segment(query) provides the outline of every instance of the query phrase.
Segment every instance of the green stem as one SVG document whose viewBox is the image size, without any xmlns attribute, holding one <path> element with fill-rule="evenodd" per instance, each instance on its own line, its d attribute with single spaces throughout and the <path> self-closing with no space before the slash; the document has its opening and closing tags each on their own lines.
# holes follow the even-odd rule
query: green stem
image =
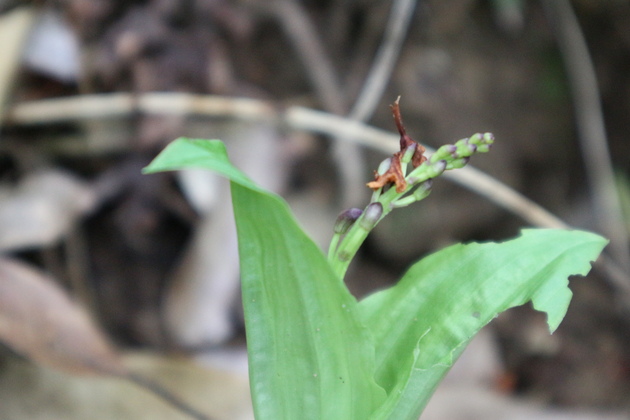
<svg viewBox="0 0 630 420">
<path fill-rule="evenodd" d="M 328 255 L 328 260 L 331 261 L 333 259 L 339 243 L 341 239 L 342 235 L 339 233 L 334 233 L 329 246 Z"/>
</svg>

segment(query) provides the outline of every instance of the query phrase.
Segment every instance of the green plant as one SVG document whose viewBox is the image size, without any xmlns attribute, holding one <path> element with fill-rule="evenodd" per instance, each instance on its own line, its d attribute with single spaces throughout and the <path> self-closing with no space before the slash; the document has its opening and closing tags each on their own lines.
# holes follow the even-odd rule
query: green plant
<svg viewBox="0 0 630 420">
<path fill-rule="evenodd" d="M 571 297 L 567 277 L 576 274 L 585 275 L 607 241 L 589 232 L 545 229 L 526 229 L 518 238 L 500 243 L 475 243 L 454 245 L 426 257 L 412 266 L 396 285 L 374 294 L 359 302 L 350 294 L 342 279 L 352 258 L 367 235 L 385 215 L 393 209 L 425 198 L 430 192 L 432 179 L 446 170 L 464 166 L 472 154 L 488 151 L 494 139 L 491 134 L 478 134 L 441 148 L 428 158 L 424 156 L 424 148 L 407 136 L 396 103 L 392 108 L 401 137 L 401 150 L 381 165 L 374 181 L 368 184 L 374 191 L 371 202 L 365 210 L 351 209 L 341 214 L 334 227 L 334 234 L 327 258 L 297 224 L 285 202 L 281 198 L 262 189 L 229 162 L 224 145 L 219 140 L 198 140 L 181 138 L 173 142 L 145 169 L 146 173 L 187 168 L 206 168 L 222 174 L 231 181 L 232 202 L 237 226 L 250 371 L 251 390 L 256 419 L 417 420 L 439 382 L 475 334 L 501 311 L 532 301 L 534 308 L 547 313 L 549 329 L 553 332 L 564 317 Z"/>
</svg>

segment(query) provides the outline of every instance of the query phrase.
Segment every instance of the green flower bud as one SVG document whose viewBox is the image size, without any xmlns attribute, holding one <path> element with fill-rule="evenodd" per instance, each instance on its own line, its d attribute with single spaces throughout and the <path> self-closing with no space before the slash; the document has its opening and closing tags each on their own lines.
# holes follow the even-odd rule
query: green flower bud
<svg viewBox="0 0 630 420">
<path fill-rule="evenodd" d="M 366 230 L 369 231 L 373 229 L 379 221 L 383 213 L 383 208 L 381 202 L 375 202 L 369 204 L 366 208 L 359 222 L 361 227 Z"/>
<path fill-rule="evenodd" d="M 404 164 L 408 164 L 412 159 L 415 152 L 417 148 L 418 144 L 414 142 L 414 143 L 410 144 L 406 149 L 405 152 L 401 158 L 401 163 Z"/>
<path fill-rule="evenodd" d="M 428 179 L 428 180 L 421 183 L 418 186 L 412 193 L 412 195 L 415 199 L 417 201 L 421 200 L 427 197 L 430 193 L 432 189 L 433 179 Z"/>
<path fill-rule="evenodd" d="M 430 163 L 434 163 L 438 161 L 452 157 L 453 153 L 457 152 L 457 146 L 449 144 L 440 147 L 436 151 L 431 157 L 429 161 Z"/>
<path fill-rule="evenodd" d="M 488 133 L 480 134 L 482 133 L 478 133 L 470 137 L 469 142 L 469 143 L 474 144 L 478 146 L 487 145 L 489 145 L 493 144 L 495 139 L 493 134 L 492 133 Z"/>
<path fill-rule="evenodd" d="M 452 155 L 453 158 L 457 159 L 466 157 L 470 156 L 476 152 L 478 145 L 471 143 L 469 143 L 468 139 L 464 139 L 456 142 L 456 151 Z"/>
<path fill-rule="evenodd" d="M 486 143 L 484 141 L 483 134 L 479 133 L 476 133 L 472 135 L 468 140 L 469 143 L 478 145 Z"/>
<path fill-rule="evenodd" d="M 477 146 L 477 152 L 480 153 L 486 153 L 490 150 L 492 145 L 490 144 L 484 144 Z"/>
<path fill-rule="evenodd" d="M 346 210 L 339 214 L 336 220 L 334 227 L 334 233 L 339 234 L 345 234 L 361 215 L 363 212 L 363 210 L 356 208 L 352 208 Z"/>
<path fill-rule="evenodd" d="M 386 173 L 390 168 L 391 167 L 392 159 L 393 158 L 389 157 L 382 161 L 379 165 L 376 171 L 378 175 L 382 175 Z"/>
<path fill-rule="evenodd" d="M 454 169 L 458 169 L 463 167 L 469 162 L 470 158 L 471 157 L 462 157 L 464 158 L 456 159 L 449 161 L 446 167 L 447 170 Z"/>
<path fill-rule="evenodd" d="M 390 205 L 391 209 L 404 207 L 421 200 L 425 198 L 430 194 L 433 182 L 431 178 L 419 184 L 412 193 L 391 203 Z"/>
<path fill-rule="evenodd" d="M 447 168 L 447 161 L 445 160 L 440 160 L 431 165 L 430 166 L 429 178 L 434 178 L 442 174 Z"/>
</svg>

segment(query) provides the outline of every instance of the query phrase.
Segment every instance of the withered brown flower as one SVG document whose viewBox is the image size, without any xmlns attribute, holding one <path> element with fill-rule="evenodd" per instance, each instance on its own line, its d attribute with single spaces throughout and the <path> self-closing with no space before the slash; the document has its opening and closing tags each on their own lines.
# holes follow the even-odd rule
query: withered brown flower
<svg viewBox="0 0 630 420">
<path fill-rule="evenodd" d="M 394 120 L 400 135 L 400 151 L 393 154 L 390 167 L 385 173 L 381 174 L 375 173 L 375 180 L 366 184 L 368 187 L 374 190 L 377 190 L 391 184 L 395 185 L 396 192 L 401 193 L 407 188 L 407 184 L 404 173 L 402 171 L 401 159 L 410 147 L 415 147 L 411 160 L 411 164 L 415 168 L 428 159 L 423 155 L 426 150 L 423 146 L 413 140 L 407 134 L 402 121 L 399 104 L 400 97 L 398 97 L 394 104 L 390 106 L 393 114 Z"/>
</svg>

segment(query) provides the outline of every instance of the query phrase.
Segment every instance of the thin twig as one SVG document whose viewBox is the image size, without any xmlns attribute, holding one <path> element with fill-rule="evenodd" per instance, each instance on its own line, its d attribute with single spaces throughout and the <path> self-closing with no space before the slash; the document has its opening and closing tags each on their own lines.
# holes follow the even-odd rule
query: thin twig
<svg viewBox="0 0 630 420">
<path fill-rule="evenodd" d="M 101 119 L 127 117 L 134 112 L 157 115 L 180 115 L 219 116 L 229 117 L 244 121 L 272 121 L 279 117 L 275 107 L 270 102 L 254 99 L 192 94 L 176 92 L 134 94 L 120 93 L 85 95 L 54 99 L 49 99 L 19 103 L 11 107 L 6 113 L 6 124 L 33 125 L 79 120 Z"/>
<path fill-rule="evenodd" d="M 139 95 L 135 99 L 129 94 L 115 94 L 89 95 L 21 103 L 10 109 L 7 115 L 7 124 L 17 124 L 28 125 L 87 119 L 123 117 L 134 111 L 150 114 L 169 114 L 223 117 L 230 117 L 248 121 L 281 121 L 293 129 L 310 131 L 328 135 L 390 154 L 398 147 L 398 135 L 332 114 L 301 107 L 291 107 L 281 113 L 268 102 L 252 99 L 197 95 L 182 93 L 151 93 Z M 499 181 L 482 173 L 469 165 L 460 170 L 447 172 L 445 176 L 463 186 L 470 189 L 494 202 L 501 207 L 521 217 L 534 226 L 545 227 L 566 228 L 567 224 L 538 205 Z"/>
<path fill-rule="evenodd" d="M 271 103 L 254 99 L 238 98 L 170 92 L 144 94 L 134 97 L 125 93 L 78 96 L 21 103 L 8 110 L 6 124 L 30 125 L 101 118 L 127 117 L 134 111 L 149 114 L 218 117 L 227 117 L 240 120 L 282 123 L 295 130 L 310 131 L 325 134 L 335 138 L 347 140 L 389 154 L 397 149 L 399 136 L 343 117 L 302 107 L 291 107 L 283 112 L 277 110 Z M 446 172 L 444 176 L 470 190 L 485 197 L 499 206 L 522 218 L 533 226 L 553 228 L 568 228 L 567 223 L 503 183 L 468 165 L 460 170 Z M 619 299 L 623 308 L 630 308 L 630 287 L 627 281 L 627 274 L 605 255 L 602 262 L 608 278 L 616 289 L 621 292 Z M 429 153 L 434 152 L 427 147 Z"/>
<path fill-rule="evenodd" d="M 568 0 L 544 0 L 543 4 L 552 25 L 556 30 L 560 50 L 563 56 L 574 100 L 578 136 L 593 199 L 597 225 L 602 233 L 610 239 L 610 252 L 626 273 L 630 272 L 630 246 L 623 218 L 619 196 L 616 188 L 613 167 L 610 157 L 604 120 L 596 74 L 585 39 L 576 16 Z"/>
<path fill-rule="evenodd" d="M 209 416 L 199 411 L 186 402 L 177 395 L 169 390 L 159 383 L 143 375 L 133 372 L 129 372 L 129 373 L 119 376 L 121 379 L 125 379 L 150 392 L 166 403 L 170 405 L 177 410 L 195 420 L 212 420 Z"/>
</svg>

